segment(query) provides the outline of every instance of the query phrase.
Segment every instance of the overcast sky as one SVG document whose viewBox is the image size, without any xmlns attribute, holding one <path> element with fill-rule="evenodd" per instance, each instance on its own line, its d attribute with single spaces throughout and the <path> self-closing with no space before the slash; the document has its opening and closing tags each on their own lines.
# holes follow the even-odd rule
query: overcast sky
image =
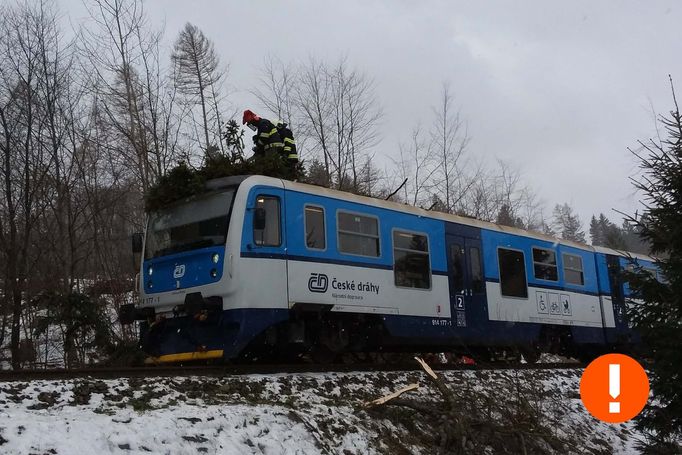
<svg viewBox="0 0 682 455">
<path fill-rule="evenodd" d="M 349 62 L 376 82 L 377 97 L 385 113 L 378 155 L 394 154 L 399 142 L 407 142 L 411 128 L 418 122 L 427 127 L 443 83 L 448 82 L 471 134 L 470 152 L 484 160 L 504 159 L 520 166 L 526 180 L 546 202 L 548 215 L 555 202 L 569 202 L 579 211 L 586 231 L 591 213 L 604 212 L 614 220 L 620 217 L 611 210 L 634 211 L 637 199 L 627 178 L 637 170 L 627 147 L 655 134 L 653 111 L 666 114 L 672 107 L 668 78 L 671 73 L 682 95 L 682 41 L 680 37 L 682 6 L 674 1 L 573 1 L 569 2 L 527 1 L 346 0 L 342 1 L 298 0 L 221 1 L 148 0 L 145 8 L 155 24 L 165 23 L 166 41 L 169 47 L 187 20 L 195 24 L 214 42 L 222 61 L 230 65 L 231 104 L 237 109 L 260 107 L 248 90 L 253 88 L 265 55 L 274 55 L 285 61 L 305 60 L 311 55 L 332 60 L 346 54 Z M 60 9 L 78 23 L 83 16 L 82 0 L 60 0 Z"/>
</svg>

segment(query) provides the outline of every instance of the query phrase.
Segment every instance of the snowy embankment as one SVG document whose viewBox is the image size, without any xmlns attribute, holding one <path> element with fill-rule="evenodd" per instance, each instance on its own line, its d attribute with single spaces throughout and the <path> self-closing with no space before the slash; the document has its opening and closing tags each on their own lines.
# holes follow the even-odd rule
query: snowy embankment
<svg viewBox="0 0 682 455">
<path fill-rule="evenodd" d="M 245 454 L 295 454 L 436 453 L 427 428 L 420 428 L 420 417 L 411 410 L 392 405 L 367 408 L 364 403 L 413 383 L 420 383 L 419 389 L 402 395 L 426 404 L 440 400 L 439 394 L 421 372 L 390 373 L 305 374 L 233 377 L 183 377 L 138 379 L 13 382 L 0 383 L 0 454 L 88 454 L 123 453 L 194 454 L 198 453 Z M 634 445 L 640 438 L 631 424 L 609 425 L 596 421 L 584 409 L 577 394 L 581 370 L 503 370 L 499 371 L 459 371 L 443 373 L 442 378 L 452 389 L 474 394 L 502 392 L 502 396 L 508 395 L 507 388 L 531 387 L 535 391 L 531 399 L 546 420 L 543 424 L 554 435 L 571 441 L 571 453 L 635 453 Z"/>
</svg>

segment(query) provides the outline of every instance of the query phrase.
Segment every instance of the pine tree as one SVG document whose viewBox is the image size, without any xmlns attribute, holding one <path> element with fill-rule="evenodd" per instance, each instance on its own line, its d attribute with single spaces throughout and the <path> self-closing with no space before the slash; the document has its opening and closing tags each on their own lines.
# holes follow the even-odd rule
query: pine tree
<svg viewBox="0 0 682 455">
<path fill-rule="evenodd" d="M 647 240 L 640 235 L 641 229 L 635 224 L 625 219 L 620 230 L 622 238 L 622 242 L 624 246 L 623 249 L 627 251 L 645 254 L 651 254 L 651 248 Z"/>
<path fill-rule="evenodd" d="M 603 233 L 600 225 L 596 217 L 593 215 L 590 222 L 590 226 L 589 231 L 591 240 L 591 244 L 595 246 L 601 246 L 604 244 Z"/>
<path fill-rule="evenodd" d="M 646 408 L 640 425 L 652 435 L 650 442 L 659 453 L 680 453 L 672 441 L 682 435 L 682 350 L 680 344 L 682 329 L 682 209 L 682 119 L 673 89 L 674 110 L 667 116 L 660 116 L 659 121 L 665 133 L 662 139 L 639 140 L 640 151 L 632 151 L 639 163 L 643 175 L 633 181 L 637 190 L 643 194 L 644 214 L 640 217 L 631 217 L 626 221 L 638 229 L 641 236 L 650 244 L 652 253 L 658 257 L 657 265 L 665 279 L 657 280 L 645 271 L 639 270 L 627 276 L 635 297 L 642 300 L 632 302 L 634 307 L 631 316 L 652 361 L 650 368 L 650 381 L 657 403 Z"/>
<path fill-rule="evenodd" d="M 187 96 L 189 104 L 199 104 L 202 114 L 202 128 L 204 135 L 204 150 L 208 151 L 210 147 L 216 145 L 210 132 L 213 128 L 217 127 L 218 138 L 222 135 L 217 97 L 218 87 L 224 75 L 220 68 L 219 58 L 215 51 L 213 44 L 203 33 L 200 29 L 191 23 L 187 23 L 175 43 L 172 58 L 175 65 L 176 84 L 180 92 Z"/>
<path fill-rule="evenodd" d="M 553 237 L 556 237 L 557 233 L 553 230 L 552 226 L 543 220 L 541 224 L 541 232 L 546 235 Z"/>
<path fill-rule="evenodd" d="M 225 131 L 223 137 L 227 150 L 231 155 L 233 159 L 244 158 L 244 149 L 245 147 L 243 138 L 244 136 L 244 131 L 234 119 L 230 119 L 225 126 Z"/>
<path fill-rule="evenodd" d="M 600 213 L 598 219 L 593 215 L 590 224 L 590 233 L 592 245 L 597 246 L 602 246 L 624 251 L 635 251 L 630 249 L 629 249 L 626 243 L 624 233 L 618 226 L 613 223 L 602 213 Z"/>
<path fill-rule="evenodd" d="M 329 174 L 326 172 L 326 168 L 323 162 L 322 162 L 317 158 L 313 158 L 308 167 L 307 171 L 308 177 L 307 175 L 306 183 L 314 184 L 319 186 L 328 187 L 328 183 L 330 180 Z"/>
<path fill-rule="evenodd" d="M 560 234 L 563 239 L 584 243 L 586 242 L 584 232 L 580 221 L 577 215 L 573 213 L 573 209 L 566 203 L 562 205 L 558 204 L 556 205 L 553 212 L 553 229 Z"/>
<path fill-rule="evenodd" d="M 625 242 L 623 233 L 617 225 L 613 223 L 602 213 L 600 215 L 599 221 L 602 232 L 603 242 L 603 246 L 622 251 L 626 250 L 629 251 Z"/>
<path fill-rule="evenodd" d="M 501 207 L 496 219 L 496 223 L 501 225 L 520 228 L 522 229 L 525 227 L 522 220 L 514 215 L 512 208 L 507 204 L 503 204 Z"/>
</svg>

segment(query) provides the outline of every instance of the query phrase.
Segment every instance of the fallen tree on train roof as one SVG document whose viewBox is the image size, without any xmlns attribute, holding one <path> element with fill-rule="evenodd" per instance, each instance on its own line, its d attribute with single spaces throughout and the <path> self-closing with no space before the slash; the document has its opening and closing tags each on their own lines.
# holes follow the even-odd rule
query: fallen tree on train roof
<svg viewBox="0 0 682 455">
<path fill-rule="evenodd" d="M 305 170 L 302 163 L 298 163 L 297 168 L 293 171 L 279 156 L 271 155 L 256 159 L 245 159 L 238 155 L 226 156 L 221 155 L 207 159 L 202 167 L 195 169 L 182 161 L 162 177 L 148 192 L 145 197 L 145 208 L 148 212 L 157 210 L 175 202 L 205 192 L 205 183 L 212 179 L 240 175 L 263 175 L 277 178 L 305 180 Z"/>
</svg>

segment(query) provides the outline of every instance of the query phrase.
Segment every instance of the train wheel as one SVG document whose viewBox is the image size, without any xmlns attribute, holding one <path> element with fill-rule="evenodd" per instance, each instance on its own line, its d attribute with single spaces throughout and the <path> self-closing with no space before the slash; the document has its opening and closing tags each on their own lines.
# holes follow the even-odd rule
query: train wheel
<svg viewBox="0 0 682 455">
<path fill-rule="evenodd" d="M 519 348 L 520 355 L 523 357 L 528 364 L 534 364 L 538 362 L 540 357 L 540 351 L 537 346 L 529 345 L 527 346 L 523 346 Z"/>
</svg>

